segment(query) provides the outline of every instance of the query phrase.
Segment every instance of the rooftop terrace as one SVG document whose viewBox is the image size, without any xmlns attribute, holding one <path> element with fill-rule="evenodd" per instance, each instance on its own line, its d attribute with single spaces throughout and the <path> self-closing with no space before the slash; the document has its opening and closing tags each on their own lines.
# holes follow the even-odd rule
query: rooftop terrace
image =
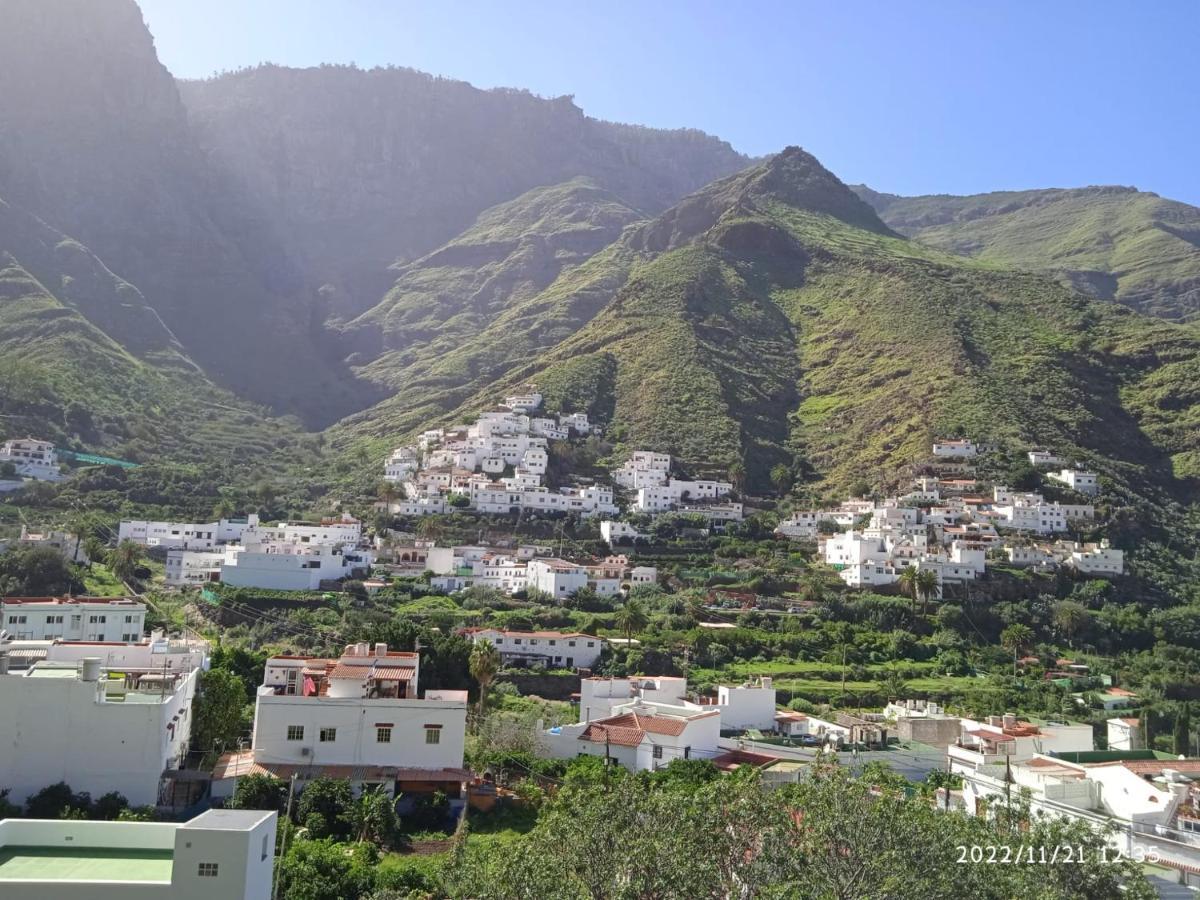
<svg viewBox="0 0 1200 900">
<path fill-rule="evenodd" d="M 167 849 L 11 846 L 0 848 L 0 883 L 7 881 L 66 881 L 155 882 L 170 883 L 172 876 L 173 850 Z"/>
</svg>

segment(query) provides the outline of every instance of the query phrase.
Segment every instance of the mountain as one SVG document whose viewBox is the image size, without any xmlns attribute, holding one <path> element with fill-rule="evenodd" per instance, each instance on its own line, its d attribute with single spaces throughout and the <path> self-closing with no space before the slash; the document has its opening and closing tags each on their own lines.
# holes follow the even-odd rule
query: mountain
<svg viewBox="0 0 1200 900">
<path fill-rule="evenodd" d="M 82 447 L 143 462 L 204 460 L 242 465 L 258 456 L 265 457 L 300 435 L 295 423 L 267 418 L 262 409 L 240 400 L 211 383 L 181 349 L 174 336 L 147 305 L 137 289 L 111 272 L 89 249 L 9 204 L 0 201 L 0 312 L 0 427 L 6 437 L 34 434 L 65 446 Z M 111 337 L 110 328 L 125 334 L 125 346 Z"/>
<path fill-rule="evenodd" d="M 244 395 L 283 409 L 300 411 L 314 423 L 328 421 L 355 403 L 356 393 L 314 342 L 313 300 L 279 236 L 226 175 L 210 164 L 194 139 L 173 78 L 157 60 L 152 40 L 133 0 L 8 0 L 0 36 L 0 60 L 5 88 L 0 94 L 0 197 L 86 244 L 119 276 L 134 285 L 195 361 L 211 376 Z M 117 342 L 139 339 L 117 327 L 111 336 Z M 301 368 L 286 364 L 295 357 L 307 360 Z"/>
<path fill-rule="evenodd" d="M 481 90 L 461 82 L 394 67 L 363 70 L 347 65 L 298 69 L 267 65 L 206 80 L 180 82 L 182 99 L 205 152 L 236 176 L 248 194 L 290 238 L 289 244 L 315 285 L 321 286 L 330 314 L 350 319 L 375 305 L 390 284 L 388 265 L 421 257 L 468 228 L 479 213 L 531 190 L 585 175 L 635 208 L 657 213 L 688 193 L 751 162 L 724 142 L 695 130 L 666 131 L 605 122 L 585 116 L 569 96 L 547 100 L 519 90 Z"/>
<path fill-rule="evenodd" d="M 659 211 L 687 192 L 749 163 L 725 143 L 695 131 L 662 131 L 590 120 L 567 97 L 549 101 L 521 91 L 489 91 L 407 70 L 323 66 L 305 71 L 266 66 L 201 82 L 178 83 L 160 63 L 135 0 L 6 0 L 0 39 L 0 198 L 82 243 L 141 296 L 147 321 L 159 320 L 185 354 L 215 383 L 277 411 L 295 413 L 314 429 L 373 403 L 382 396 L 345 363 L 340 325 L 377 305 L 396 277 L 392 263 L 420 258 L 470 226 L 480 213 L 536 187 L 588 176 L 635 208 Z M 139 317 L 123 314 L 105 323 L 112 340 L 132 351 L 145 337 Z"/>
<path fill-rule="evenodd" d="M 766 488 L 771 467 L 782 462 L 821 491 L 839 492 L 864 479 L 877 485 L 900 477 L 904 463 L 925 458 L 934 436 L 964 433 L 1009 446 L 1049 445 L 1098 468 L 1121 489 L 1142 495 L 1192 497 L 1200 467 L 1192 436 L 1200 420 L 1200 330 L 1145 318 L 1119 305 L 1086 298 L 1041 275 L 1007 270 L 924 246 L 895 234 L 870 207 L 804 151 L 792 147 L 757 168 L 720 180 L 646 223 L 627 229 L 619 240 L 583 265 L 564 273 L 541 296 L 567 303 L 588 285 L 605 285 L 587 322 L 555 346 L 506 357 L 504 367 L 468 383 L 473 395 L 451 394 L 432 404 L 430 394 L 398 383 L 395 396 L 334 429 L 339 441 L 401 437 L 430 419 L 459 420 L 521 384 L 537 383 L 551 409 L 586 407 L 621 446 L 669 450 L 694 470 L 719 470 L 743 462 L 752 488 Z M 519 323 L 524 334 L 535 333 L 543 321 L 536 316 Z"/>
<path fill-rule="evenodd" d="M 1179 321 L 1200 318 L 1200 209 L 1128 187 L 1098 187 L 989 193 L 969 196 L 942 195 L 902 197 L 859 186 L 854 189 L 871 204 L 890 227 L 923 243 L 1000 266 L 1047 272 L 1077 290 L 1102 299 L 1115 300 L 1147 314 Z"/>
</svg>

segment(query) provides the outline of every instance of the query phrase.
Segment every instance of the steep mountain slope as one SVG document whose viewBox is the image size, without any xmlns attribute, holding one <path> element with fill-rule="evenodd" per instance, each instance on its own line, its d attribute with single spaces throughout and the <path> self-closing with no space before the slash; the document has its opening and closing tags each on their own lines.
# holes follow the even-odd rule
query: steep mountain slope
<svg viewBox="0 0 1200 900">
<path fill-rule="evenodd" d="M 892 228 L 912 238 L 946 250 L 1003 266 L 1048 272 L 1078 290 L 1103 299 L 1116 300 L 1145 313 L 1173 320 L 1189 320 L 1200 317 L 1200 209 L 1131 188 L 1109 187 L 993 193 L 961 197 L 944 195 L 907 197 L 879 193 L 860 185 L 856 189 Z"/>
<path fill-rule="evenodd" d="M 784 461 L 822 490 L 841 491 L 862 477 L 879 484 L 897 476 L 904 461 L 924 458 L 933 435 L 964 432 L 1007 443 L 1048 444 L 1096 465 L 1119 485 L 1143 494 L 1190 496 L 1200 469 L 1193 438 L 1200 419 L 1200 331 L 1141 317 L 1118 305 L 1089 300 L 1037 275 L 1003 271 L 896 237 L 854 194 L 805 152 L 792 147 L 763 166 L 718 182 L 641 227 L 551 287 L 560 292 L 582 273 L 611 285 L 612 299 L 579 330 L 547 353 L 531 354 L 497 383 L 486 384 L 443 418 L 461 418 L 515 385 L 535 381 L 553 406 L 585 404 L 619 442 L 670 450 L 694 468 L 726 467 L 743 460 L 752 486 L 765 487 L 771 465 Z M 410 410 L 436 407 L 402 388 L 395 397 L 338 428 L 349 436 L 384 435 L 388 426 L 419 428 Z"/>
<path fill-rule="evenodd" d="M 750 164 L 724 142 L 694 130 L 666 131 L 602 122 L 586 117 L 570 98 L 545 99 L 517 90 L 478 90 L 471 85 L 402 68 L 362 70 L 347 66 L 294 69 L 268 65 L 203 81 L 179 83 L 183 100 L 205 148 L 238 176 L 248 193 L 284 232 L 315 284 L 323 285 L 330 313 L 349 319 L 374 305 L 388 288 L 387 265 L 420 257 L 465 230 L 480 212 L 535 188 L 586 175 L 636 208 L 657 213 L 690 191 Z"/>
<path fill-rule="evenodd" d="M 419 345 L 439 354 L 452 350 L 467 338 L 481 332 L 509 307 L 543 290 L 564 271 L 583 262 L 619 237 L 624 227 L 645 216 L 586 178 L 554 186 L 536 189 L 482 213 L 471 228 L 436 251 L 409 264 L 393 266 L 396 281 L 381 303 L 346 325 L 345 332 L 364 344 L 375 343 L 389 354 L 389 361 L 371 368 L 378 377 L 395 364 L 397 351 L 411 360 Z"/>
<path fill-rule="evenodd" d="M 135 288 L 115 276 L 81 244 L 64 237 L 52 246 L 27 244 L 29 265 L 9 251 L 0 252 L 0 430 L 4 437 L 33 433 L 64 446 L 78 446 L 144 462 L 191 461 L 201 458 L 213 465 L 241 463 L 272 453 L 300 436 L 294 423 L 267 418 L 262 409 L 242 402 L 213 385 L 179 352 L 161 326 L 144 328 L 147 340 L 139 357 L 120 345 L 85 315 L 88 308 L 116 309 L 140 316 L 145 309 Z M 0 206 L 0 237 L 12 215 L 11 207 Z"/>
</svg>

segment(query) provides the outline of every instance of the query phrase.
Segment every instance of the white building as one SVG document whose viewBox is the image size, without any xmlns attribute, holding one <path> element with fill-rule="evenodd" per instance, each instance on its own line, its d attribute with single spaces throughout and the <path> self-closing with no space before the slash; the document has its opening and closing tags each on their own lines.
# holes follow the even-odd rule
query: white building
<svg viewBox="0 0 1200 900">
<path fill-rule="evenodd" d="M 1062 465 L 1064 461 L 1061 457 L 1052 452 L 1043 450 L 1032 450 L 1028 452 L 1028 457 L 1030 464 L 1036 467 L 1046 467 L 1058 465 Z"/>
<path fill-rule="evenodd" d="M 779 523 L 775 529 L 775 533 L 792 539 L 803 540 L 815 539 L 819 532 L 819 522 L 828 518 L 825 512 L 818 510 L 796 511 L 790 516 Z"/>
<path fill-rule="evenodd" d="M 504 398 L 503 404 L 511 410 L 526 413 L 532 412 L 540 408 L 544 398 L 535 388 L 521 394 L 510 395 Z"/>
<path fill-rule="evenodd" d="M 639 510 L 645 512 L 661 512 L 683 506 L 698 507 L 723 497 L 733 490 L 732 483 L 707 480 L 689 480 L 671 479 L 664 485 L 639 487 L 634 505 Z"/>
<path fill-rule="evenodd" d="M 269 900 L 272 892 L 277 816 L 274 811 L 211 809 L 184 823 L 14 819 L 0 820 L 0 895 L 7 900 L 250 900 Z M 104 867 L 95 864 L 103 858 Z"/>
<path fill-rule="evenodd" d="M 1145 745 L 1140 719 L 1133 717 L 1119 717 L 1106 720 L 1107 744 L 1109 750 L 1134 751 L 1143 749 Z"/>
<path fill-rule="evenodd" d="M 610 546 L 623 541 L 631 543 L 646 537 L 633 526 L 626 522 L 605 520 L 600 523 L 601 536 Z"/>
<path fill-rule="evenodd" d="M 542 733 L 543 753 L 550 758 L 574 758 L 581 755 L 592 755 L 607 758 L 631 771 L 654 770 L 666 766 L 674 759 L 713 758 L 723 752 L 719 746 L 721 723 L 720 710 L 697 710 L 693 705 L 683 706 L 638 699 L 614 707 L 610 716 L 597 720 L 552 728 Z"/>
<path fill-rule="evenodd" d="M 259 518 L 255 513 L 243 518 L 230 518 L 208 523 L 192 523 L 140 520 L 126 520 L 119 523 L 118 530 L 118 541 L 130 540 L 142 546 L 170 549 L 187 549 L 208 550 L 222 544 L 235 543 L 241 540 L 247 531 L 254 531 L 260 527 Z"/>
<path fill-rule="evenodd" d="M 574 632 L 545 631 L 521 632 L 483 628 L 466 632 L 473 644 L 488 640 L 497 650 L 503 663 L 533 664 L 553 668 L 593 668 L 600 656 L 604 645 L 603 640 L 593 635 Z"/>
<path fill-rule="evenodd" d="M 253 587 L 277 590 L 319 590 L 323 582 L 339 580 L 369 571 L 374 556 L 369 551 L 344 549 L 341 544 L 289 542 L 254 539 L 226 548 L 224 561 L 220 571 L 220 581 L 233 587 Z"/>
<path fill-rule="evenodd" d="M 528 561 L 527 569 L 527 586 L 544 592 L 557 600 L 562 600 L 581 588 L 587 587 L 589 578 L 586 566 L 557 558 L 539 558 Z"/>
<path fill-rule="evenodd" d="M 947 762 L 951 773 L 966 775 L 990 764 L 1023 761 L 1041 753 L 1089 751 L 1093 749 L 1093 733 L 1091 725 L 1050 724 L 1036 725 L 1020 720 L 1015 715 L 1007 714 L 1003 716 L 991 716 L 984 722 L 967 719 L 960 719 L 961 734 L 958 741 L 947 749 Z"/>
<path fill-rule="evenodd" d="M 1079 572 L 1089 574 L 1116 575 L 1123 574 L 1123 551 L 1110 547 L 1106 540 L 1098 544 L 1076 545 L 1067 563 Z"/>
<path fill-rule="evenodd" d="M 180 767 L 189 747 L 192 701 L 199 669 L 167 671 L 124 665 L 110 669 L 98 654 L 75 663 L 43 661 L 25 670 L 0 674 L 0 722 L 4 722 L 0 766 L 0 783 L 11 790 L 10 800 L 20 803 L 43 788 L 62 781 L 95 797 L 117 790 L 134 806 L 158 804 L 163 773 Z"/>
<path fill-rule="evenodd" d="M 978 452 L 977 446 L 969 439 L 960 440 L 953 440 L 935 441 L 932 446 L 933 456 L 944 458 L 974 458 Z"/>
<path fill-rule="evenodd" d="M 768 732 L 775 727 L 776 695 L 771 678 L 764 677 L 733 686 L 718 685 L 717 705 L 720 710 L 721 728 L 729 730 L 757 729 Z"/>
<path fill-rule="evenodd" d="M 629 582 L 631 586 L 657 583 L 657 568 L 650 566 L 637 566 L 629 569 Z"/>
<path fill-rule="evenodd" d="M 968 814 L 987 815 L 1016 797 L 1027 801 L 1032 814 L 1080 821 L 1098 830 L 1107 830 L 1111 847 L 1125 854 L 1155 852 L 1158 867 L 1172 869 L 1183 883 L 1197 885 L 1196 873 L 1200 870 L 1200 793 L 1195 786 L 1200 775 L 1200 760 L 1127 758 L 1098 762 L 1079 762 L 1042 753 L 1006 764 L 1002 758 L 963 774 L 963 801 Z"/>
<path fill-rule="evenodd" d="M 629 490 L 639 490 L 645 487 L 655 487 L 665 485 L 668 479 L 672 459 L 669 454 L 655 453 L 651 451 L 634 451 L 621 467 L 612 472 L 613 481 L 618 485 Z"/>
<path fill-rule="evenodd" d="M 274 657 L 267 661 L 263 684 L 257 689 L 252 749 L 224 755 L 214 771 L 214 797 L 231 794 L 239 777 L 254 772 L 268 772 L 284 778 L 294 774 L 303 781 L 327 775 L 352 778 L 358 787 L 381 785 L 388 794 L 429 792 L 453 786 L 452 796 L 457 796 L 469 775 L 462 770 L 465 741 L 467 691 L 429 690 L 419 694 L 419 653 L 390 651 L 385 644 L 348 645 L 340 658 Z"/>
<path fill-rule="evenodd" d="M 16 475 L 46 481 L 57 481 L 62 479 L 57 453 L 52 443 L 31 438 L 6 440 L 0 447 L 0 469 L 7 463 L 12 465 Z"/>
<path fill-rule="evenodd" d="M 220 580 L 222 568 L 226 561 L 226 552 L 220 549 L 200 550 L 173 549 L 168 551 L 165 563 L 165 580 L 168 585 L 179 587 L 192 586 L 199 586 Z"/>
<path fill-rule="evenodd" d="M 362 522 L 346 513 L 339 517 L 322 519 L 315 523 L 299 522 L 291 523 L 283 522 L 274 528 L 279 540 L 300 544 L 318 544 L 337 547 L 355 547 L 362 541 Z"/>
<path fill-rule="evenodd" d="M 111 641 L 136 642 L 143 638 L 146 604 L 126 598 L 66 597 L 36 597 L 30 598 L 10 597 L 0 600 L 0 625 L 12 638 L 27 640 Z"/>
<path fill-rule="evenodd" d="M 31 530 L 23 523 L 19 537 L 12 541 L 0 539 L 0 553 L 13 546 L 24 548 L 49 548 L 55 550 L 69 562 L 83 563 L 88 560 L 84 551 L 81 538 L 63 531 L 49 529 L 37 531 Z"/>
<path fill-rule="evenodd" d="M 1059 472 L 1047 474 L 1048 478 L 1062 483 L 1079 493 L 1090 495 L 1096 495 L 1099 491 L 1098 476 L 1092 472 L 1074 469 L 1063 469 Z"/>
<path fill-rule="evenodd" d="M 592 676 L 580 679 L 580 720 L 584 722 L 610 717 L 615 706 L 623 705 L 635 699 L 685 706 L 687 689 L 686 678 L 674 676 L 643 676 L 609 677 Z"/>
</svg>

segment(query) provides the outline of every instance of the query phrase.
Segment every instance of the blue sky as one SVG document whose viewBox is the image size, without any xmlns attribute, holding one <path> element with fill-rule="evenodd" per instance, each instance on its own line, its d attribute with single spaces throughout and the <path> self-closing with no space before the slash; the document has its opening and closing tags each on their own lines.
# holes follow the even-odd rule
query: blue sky
<svg viewBox="0 0 1200 900">
<path fill-rule="evenodd" d="M 1108 2 L 951 2 L 947 0 L 842 2 L 673 0 L 583 2 L 411 0 L 139 0 L 163 62 L 178 77 L 199 77 L 264 61 L 296 66 L 352 61 L 363 67 L 393 63 L 486 86 L 522 87 L 544 96 L 570 95 L 591 116 L 654 126 L 699 128 L 726 139 L 743 152 L 760 155 L 797 143 L 812 152 L 844 180 L 899 193 L 962 193 L 1031 187 L 1122 183 L 1200 205 L 1200 83 L 1194 61 L 1200 30 L 1200 2 L 1165 0 L 1144 4 Z"/>
</svg>

